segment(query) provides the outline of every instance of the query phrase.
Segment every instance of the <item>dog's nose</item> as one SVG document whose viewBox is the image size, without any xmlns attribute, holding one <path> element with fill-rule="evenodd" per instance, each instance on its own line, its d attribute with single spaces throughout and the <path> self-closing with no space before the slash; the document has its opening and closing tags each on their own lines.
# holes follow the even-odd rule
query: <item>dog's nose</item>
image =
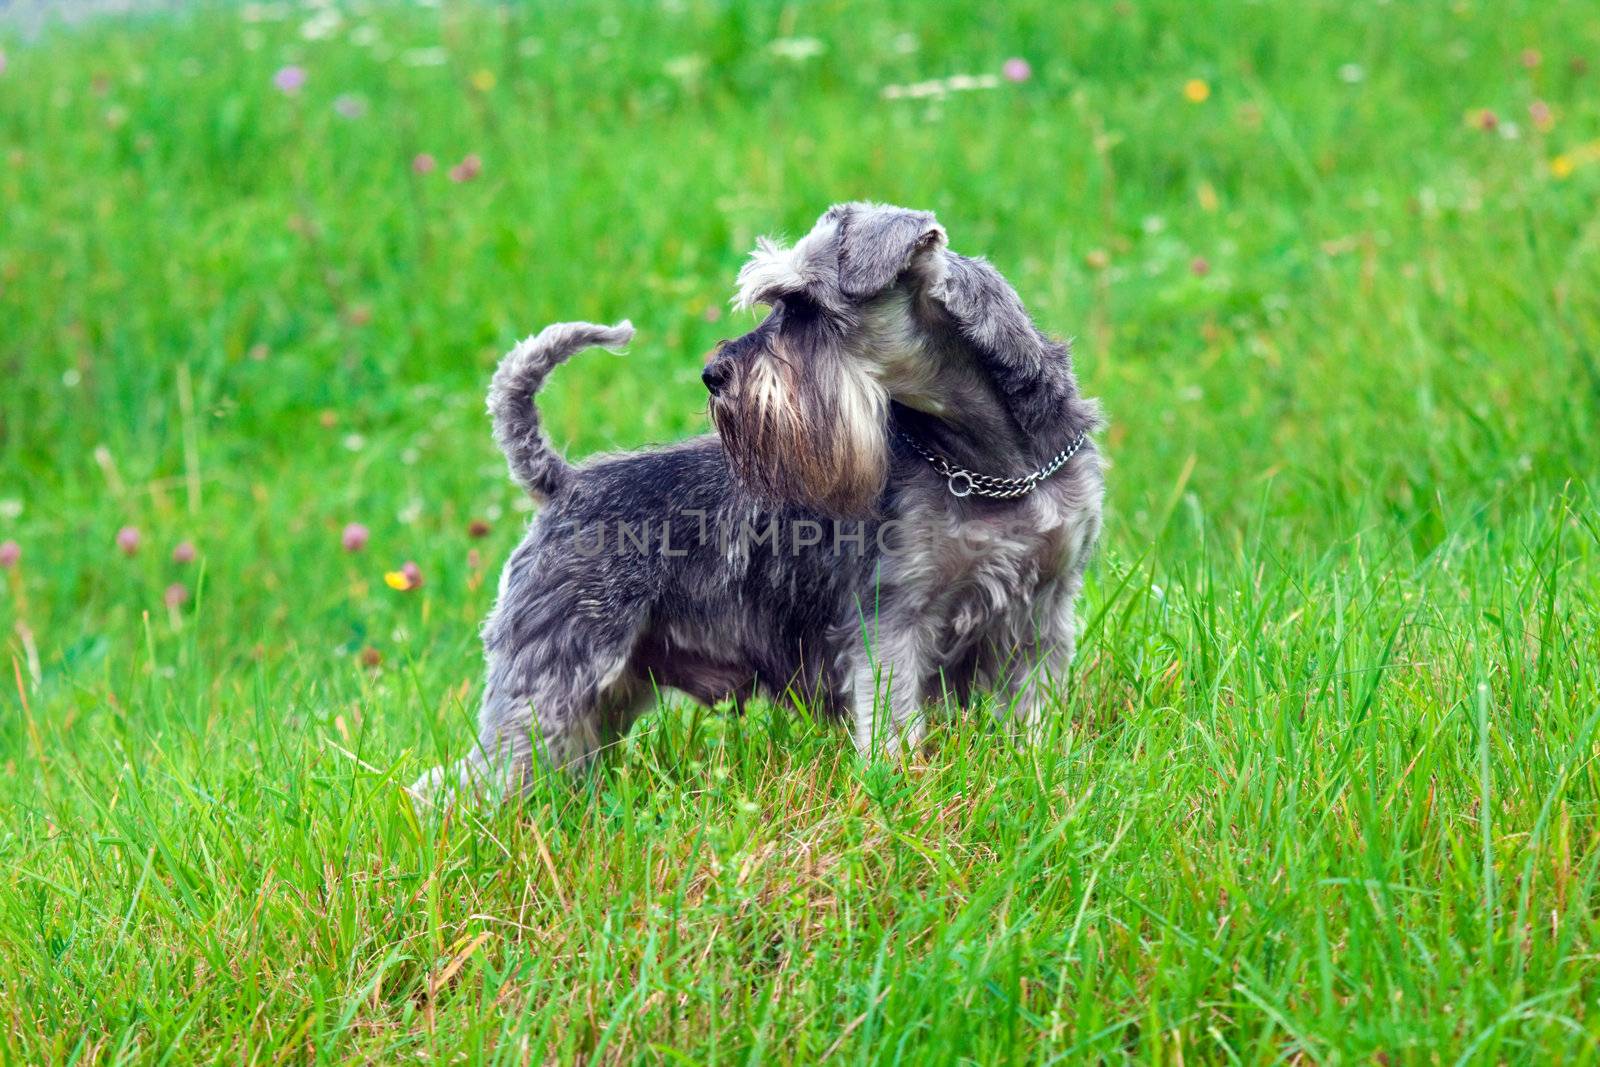
<svg viewBox="0 0 1600 1067">
<path fill-rule="evenodd" d="M 706 365 L 702 373 L 702 380 L 711 395 L 716 397 L 727 384 L 729 379 L 729 368 L 724 360 L 714 360 Z"/>
</svg>

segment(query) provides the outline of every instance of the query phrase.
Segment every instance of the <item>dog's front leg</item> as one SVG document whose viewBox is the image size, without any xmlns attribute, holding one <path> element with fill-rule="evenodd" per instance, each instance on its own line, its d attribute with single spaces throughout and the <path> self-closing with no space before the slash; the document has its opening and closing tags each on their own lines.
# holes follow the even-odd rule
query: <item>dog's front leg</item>
<svg viewBox="0 0 1600 1067">
<path fill-rule="evenodd" d="M 922 682 L 927 673 L 926 639 L 915 627 L 879 628 L 876 641 L 864 639 L 857 653 L 852 682 L 852 722 L 854 743 L 863 755 L 878 753 L 888 756 L 912 752 L 924 737 L 926 712 Z"/>
<path fill-rule="evenodd" d="M 1052 719 L 1065 704 L 1069 670 L 1076 651 L 1072 611 L 1069 604 L 1059 610 L 1052 624 L 1013 646 L 1007 658 L 1001 685 L 997 689 L 996 715 L 1029 744 L 1035 744 L 1047 734 Z"/>
</svg>

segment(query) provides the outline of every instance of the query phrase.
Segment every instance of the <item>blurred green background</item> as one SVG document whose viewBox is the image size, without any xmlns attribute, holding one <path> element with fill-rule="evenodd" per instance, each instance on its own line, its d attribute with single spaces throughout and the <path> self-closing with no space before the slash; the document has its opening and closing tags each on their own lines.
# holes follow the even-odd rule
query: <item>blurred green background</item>
<svg viewBox="0 0 1600 1067">
<path fill-rule="evenodd" d="M 673 438 L 704 428 L 699 359 L 716 339 L 749 327 L 726 309 L 733 273 L 759 233 L 802 233 L 829 202 L 867 197 L 936 210 L 960 251 L 988 255 L 1013 279 L 1046 329 L 1075 338 L 1080 375 L 1113 415 L 1114 513 L 1139 540 L 1193 456 L 1192 488 L 1215 516 L 1237 520 L 1265 505 L 1276 519 L 1328 540 L 1369 518 L 1411 518 L 1437 538 L 1444 515 L 1516 482 L 1558 487 L 1594 465 L 1590 439 L 1600 375 L 1593 349 L 1596 78 L 1586 70 L 1597 21 L 1583 5 L 1388 4 L 1222 7 L 1195 19 L 1180 5 L 683 5 L 654 8 L 252 5 L 98 22 L 12 44 L 4 80 L 4 446 L 7 481 L 29 506 L 9 532 L 56 545 L 57 593 L 94 584 L 111 531 L 124 522 L 199 538 L 208 524 L 259 538 L 258 582 L 353 517 L 412 556 L 513 495 L 487 438 L 480 400 L 493 360 L 517 337 L 553 320 L 635 318 L 641 337 L 628 359 L 587 358 L 565 371 L 546 400 L 553 435 L 575 453 Z M 283 622 L 305 605 L 280 603 L 247 623 Z M 1027 60 L 1026 82 L 997 77 L 1010 56 Z M 449 171 L 471 155 L 482 172 L 458 183 Z M 284 67 L 305 78 L 293 93 L 273 87 Z M 994 79 L 993 88 L 949 89 L 964 75 Z"/>
<path fill-rule="evenodd" d="M 442 3 L 200 4 L 67 24 L 0 15 L 0 537 L 18 557 L 0 574 L 0 963 L 10 1050 L 18 1060 L 177 1058 L 885 1059 L 1045 1062 L 1055 1058 L 1366 1061 L 1593 1059 L 1597 784 L 1592 766 L 1600 589 L 1594 498 L 1600 445 L 1600 12 L 1589 2 L 710 3 Z M 500 352 L 551 320 L 633 318 L 640 334 L 627 355 L 588 354 L 563 368 L 540 399 L 552 437 L 573 457 L 703 432 L 702 353 L 755 320 L 728 307 L 736 270 L 759 234 L 801 234 L 832 201 L 881 200 L 936 211 L 957 251 L 991 257 L 1048 332 L 1074 337 L 1079 379 L 1110 415 L 1108 534 L 1085 601 L 1085 637 L 1058 745 L 1019 755 L 972 722 L 936 731 L 920 769 L 862 768 L 839 733 L 762 709 L 739 725 L 674 706 L 651 718 L 595 783 L 486 822 L 419 823 L 396 785 L 468 744 L 480 659 L 476 629 L 526 516 L 489 436 L 481 398 Z M 424 577 L 410 592 L 384 583 L 408 559 Z M 340 547 L 348 523 L 371 530 L 361 552 Z"/>
</svg>

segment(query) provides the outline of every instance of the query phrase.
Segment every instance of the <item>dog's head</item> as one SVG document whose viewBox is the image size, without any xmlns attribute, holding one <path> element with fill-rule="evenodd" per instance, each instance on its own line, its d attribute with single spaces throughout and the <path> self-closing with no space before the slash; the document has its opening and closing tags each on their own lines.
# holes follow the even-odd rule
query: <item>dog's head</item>
<svg viewBox="0 0 1600 1067">
<path fill-rule="evenodd" d="M 873 512 L 888 478 L 890 401 L 959 428 L 968 439 L 1008 449 L 1054 450 L 1072 433 L 1097 426 L 1098 408 L 1078 397 L 1068 346 L 1038 331 L 1014 289 L 990 264 L 948 251 L 945 232 L 931 213 L 865 203 L 835 205 L 791 248 L 764 239 L 739 274 L 736 305 L 770 307 L 770 314 L 751 333 L 720 345 L 704 369 L 712 416 L 733 467 L 748 487 L 772 501 L 802 503 L 837 515 Z"/>
<path fill-rule="evenodd" d="M 917 295 L 941 285 L 946 271 L 945 232 L 930 213 L 868 204 L 843 204 L 825 212 L 812 231 L 789 248 L 764 238 L 738 276 L 737 306 L 767 305 L 770 314 L 753 330 L 740 338 L 720 343 L 702 374 L 711 396 L 711 415 L 735 470 L 748 487 L 771 500 L 802 503 L 835 515 L 871 512 L 884 487 L 888 468 L 888 410 L 890 399 L 905 400 L 904 365 L 920 343 L 911 306 Z"/>
</svg>

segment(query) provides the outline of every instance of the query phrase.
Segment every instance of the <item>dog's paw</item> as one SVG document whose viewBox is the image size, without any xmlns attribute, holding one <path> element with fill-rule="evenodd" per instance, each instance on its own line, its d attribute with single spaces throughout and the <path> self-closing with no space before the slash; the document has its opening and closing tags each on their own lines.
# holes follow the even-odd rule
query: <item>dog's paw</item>
<svg viewBox="0 0 1600 1067">
<path fill-rule="evenodd" d="M 475 755 L 430 770 L 405 789 L 418 811 L 440 815 L 460 804 L 469 808 L 492 810 L 517 794 L 518 779 L 514 765 L 507 761 L 487 759 Z"/>
<path fill-rule="evenodd" d="M 406 791 L 419 811 L 441 814 L 456 803 L 462 801 L 475 802 L 481 799 L 484 789 L 482 777 L 470 760 L 460 760 L 453 764 L 433 768 L 407 787 Z"/>
<path fill-rule="evenodd" d="M 439 805 L 440 801 L 449 799 L 441 796 L 441 787 L 446 780 L 447 768 L 437 767 L 425 773 L 404 789 L 419 810 L 433 809 Z"/>
</svg>

